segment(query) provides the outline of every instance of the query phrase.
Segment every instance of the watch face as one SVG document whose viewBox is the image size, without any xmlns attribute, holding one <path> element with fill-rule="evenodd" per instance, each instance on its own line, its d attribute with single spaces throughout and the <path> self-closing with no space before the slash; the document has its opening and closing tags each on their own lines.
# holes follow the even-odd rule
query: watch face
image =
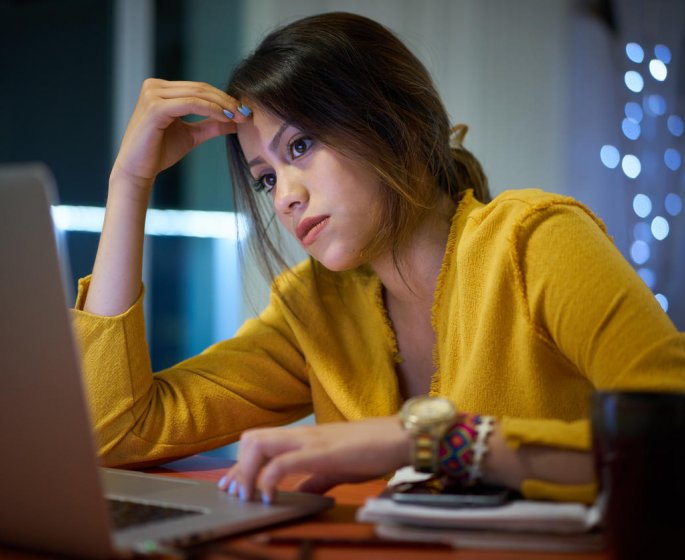
<svg viewBox="0 0 685 560">
<path fill-rule="evenodd" d="M 413 424 L 431 424 L 452 419 L 456 412 L 454 405 L 447 399 L 436 397 L 418 397 L 407 402 L 406 416 L 405 417 L 407 421 Z"/>
</svg>

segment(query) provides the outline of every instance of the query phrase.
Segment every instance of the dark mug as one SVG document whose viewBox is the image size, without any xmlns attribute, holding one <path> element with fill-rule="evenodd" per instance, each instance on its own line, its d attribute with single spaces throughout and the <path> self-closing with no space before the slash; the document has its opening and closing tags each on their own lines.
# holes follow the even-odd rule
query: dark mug
<svg viewBox="0 0 685 560">
<path fill-rule="evenodd" d="M 623 560 L 635 558 L 685 558 L 685 393 L 625 392 L 595 392 L 592 397 L 591 413 L 593 448 L 597 479 L 606 500 L 605 525 L 611 558 Z"/>
</svg>

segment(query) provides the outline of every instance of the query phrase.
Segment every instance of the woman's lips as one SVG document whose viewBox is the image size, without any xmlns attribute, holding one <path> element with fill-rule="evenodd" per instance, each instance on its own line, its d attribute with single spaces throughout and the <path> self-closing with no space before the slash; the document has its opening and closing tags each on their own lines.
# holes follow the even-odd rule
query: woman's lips
<svg viewBox="0 0 685 560">
<path fill-rule="evenodd" d="M 330 217 L 331 216 L 319 216 L 304 218 L 297 226 L 295 232 L 297 237 L 304 247 L 311 245 L 316 239 L 320 233 L 325 227 Z"/>
</svg>

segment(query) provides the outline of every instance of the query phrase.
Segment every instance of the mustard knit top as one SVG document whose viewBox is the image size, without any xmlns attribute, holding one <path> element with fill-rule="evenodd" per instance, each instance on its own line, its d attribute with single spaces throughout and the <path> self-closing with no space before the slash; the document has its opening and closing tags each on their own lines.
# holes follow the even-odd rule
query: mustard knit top
<svg viewBox="0 0 685 560">
<path fill-rule="evenodd" d="M 498 416 L 509 445 L 530 443 L 582 450 L 590 449 L 589 400 L 593 388 L 685 391 L 685 334 L 678 332 L 644 283 L 617 251 L 598 219 L 574 199 L 532 190 L 507 191 L 485 206 L 466 193 L 454 217 L 435 294 L 432 319 L 436 336 L 435 367 L 430 393 L 450 397 L 460 410 Z M 85 383 L 103 465 L 144 465 L 188 455 L 234 442 L 246 428 L 286 424 L 313 412 L 319 423 L 397 414 L 402 402 L 395 370 L 399 357 L 393 329 L 384 307 L 380 280 L 367 268 L 332 273 L 310 259 L 277 279 L 283 300 L 274 296 L 262 314 L 246 322 L 233 339 L 223 341 L 167 370 L 152 374 L 145 334 L 142 295 L 126 313 L 106 318 L 81 311 L 90 280 L 82 278 L 73 319 L 83 358 Z M 593 496 L 593 486 L 567 487 L 529 479 L 521 488 L 526 497 L 590 501 Z"/>
</svg>

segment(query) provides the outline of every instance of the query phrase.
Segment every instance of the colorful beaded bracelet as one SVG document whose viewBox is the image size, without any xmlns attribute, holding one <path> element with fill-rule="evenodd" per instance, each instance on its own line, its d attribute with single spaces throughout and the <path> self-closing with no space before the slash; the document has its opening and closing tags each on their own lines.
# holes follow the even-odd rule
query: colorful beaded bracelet
<svg viewBox="0 0 685 560">
<path fill-rule="evenodd" d="M 443 471 L 451 478 L 455 479 L 465 486 L 471 486 L 477 483 L 482 477 L 482 461 L 488 450 L 487 439 L 494 428 L 495 419 L 491 416 L 469 415 L 462 415 L 446 432 L 441 442 L 440 449 L 440 464 Z"/>
</svg>

